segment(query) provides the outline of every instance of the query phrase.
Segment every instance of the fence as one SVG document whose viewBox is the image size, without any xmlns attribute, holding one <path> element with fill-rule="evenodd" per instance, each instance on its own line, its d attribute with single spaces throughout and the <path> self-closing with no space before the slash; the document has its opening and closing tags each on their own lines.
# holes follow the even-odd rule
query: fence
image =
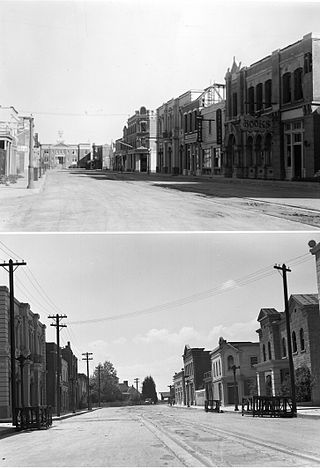
<svg viewBox="0 0 320 468">
<path fill-rule="evenodd" d="M 32 407 L 16 408 L 16 430 L 35 429 L 46 429 L 52 425 L 52 410 L 50 406 L 38 406 L 36 407 Z"/>
<path fill-rule="evenodd" d="M 274 417 L 295 417 L 296 415 L 293 410 L 292 405 L 292 399 L 289 397 L 277 397 L 255 396 L 250 397 L 242 399 L 242 415 L 249 414 L 253 416 L 257 416 L 261 417 L 265 416 Z"/>
</svg>

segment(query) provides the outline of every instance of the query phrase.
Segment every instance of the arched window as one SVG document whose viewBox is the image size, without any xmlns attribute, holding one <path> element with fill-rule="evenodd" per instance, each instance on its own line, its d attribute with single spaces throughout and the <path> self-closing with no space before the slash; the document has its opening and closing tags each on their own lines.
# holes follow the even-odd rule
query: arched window
<svg viewBox="0 0 320 468">
<path fill-rule="evenodd" d="M 285 73 L 282 78 L 283 90 L 283 103 L 290 103 L 291 101 L 291 73 Z"/>
<path fill-rule="evenodd" d="M 294 71 L 294 100 L 299 100 L 303 98 L 302 78 L 302 68 L 299 68 Z"/>
<path fill-rule="evenodd" d="M 263 160 L 262 145 L 262 139 L 261 135 L 258 135 L 256 139 L 255 147 L 256 159 L 256 165 L 260 166 L 261 165 L 263 164 Z"/>
<path fill-rule="evenodd" d="M 268 342 L 268 359 L 271 360 L 272 358 L 271 348 L 271 344 L 272 343 Z"/>
<path fill-rule="evenodd" d="M 264 343 L 262 348 L 263 354 L 263 361 L 266 361 L 266 352 L 265 345 Z"/>
<path fill-rule="evenodd" d="M 286 341 L 284 337 L 282 339 L 282 356 L 285 357 L 287 356 L 286 345 Z"/>
<path fill-rule="evenodd" d="M 301 350 L 305 350 L 304 332 L 302 328 L 301 328 L 299 333 L 300 337 L 300 346 Z"/>
<path fill-rule="evenodd" d="M 255 107 L 254 98 L 254 88 L 252 85 L 248 90 L 248 111 L 250 115 L 254 114 Z"/>
<path fill-rule="evenodd" d="M 292 346 L 293 352 L 297 352 L 297 345 L 296 334 L 293 330 L 292 335 Z"/>
<path fill-rule="evenodd" d="M 248 137 L 247 142 L 247 146 L 246 150 L 247 156 L 247 165 L 248 167 L 253 165 L 253 139 L 252 137 Z"/>
<path fill-rule="evenodd" d="M 267 108 L 272 106 L 272 80 L 270 79 L 266 81 L 264 86 L 265 90 L 265 107 Z"/>
<path fill-rule="evenodd" d="M 263 106 L 263 88 L 262 83 L 259 83 L 256 88 L 256 108 L 257 110 L 261 110 Z"/>
<path fill-rule="evenodd" d="M 228 369 L 230 370 L 234 364 L 234 359 L 232 355 L 229 355 L 227 361 L 228 365 Z"/>
</svg>

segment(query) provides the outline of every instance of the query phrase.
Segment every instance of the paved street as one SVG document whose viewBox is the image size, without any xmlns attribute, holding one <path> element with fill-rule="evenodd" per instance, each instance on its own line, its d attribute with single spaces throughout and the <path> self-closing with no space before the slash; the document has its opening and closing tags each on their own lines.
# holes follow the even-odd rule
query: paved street
<svg viewBox="0 0 320 468">
<path fill-rule="evenodd" d="M 140 174 L 121 174 L 80 170 L 54 170 L 47 173 L 40 190 L 28 190 L 22 187 L 0 187 L 0 230 L 13 232 L 26 231 L 42 232 L 103 231 L 205 231 L 230 230 L 307 230 L 320 228 L 320 195 L 319 184 L 313 183 L 281 182 L 226 179 L 222 178 L 208 179 Z"/>
<path fill-rule="evenodd" d="M 307 418 L 283 419 L 242 417 L 240 413 L 206 413 L 202 410 L 157 405 L 119 408 L 105 408 L 56 422 L 49 430 L 15 433 L 1 440 L 1 453 L 0 466 L 241 466 L 320 466 L 320 420 Z"/>
</svg>

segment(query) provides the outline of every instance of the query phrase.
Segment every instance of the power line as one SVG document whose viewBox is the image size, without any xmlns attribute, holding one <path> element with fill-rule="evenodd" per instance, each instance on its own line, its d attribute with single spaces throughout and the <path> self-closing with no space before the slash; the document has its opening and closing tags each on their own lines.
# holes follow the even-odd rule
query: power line
<svg viewBox="0 0 320 468">
<path fill-rule="evenodd" d="M 274 270 L 272 270 L 273 265 L 263 268 L 245 276 L 246 277 L 230 280 L 230 285 L 219 284 L 219 285 L 212 289 L 168 302 L 155 306 L 135 311 L 113 316 L 69 322 L 70 325 L 93 323 L 116 320 L 159 312 L 164 312 L 173 308 L 179 307 L 193 302 L 202 300 L 229 292 L 240 287 L 242 287 L 270 276 L 274 275 Z M 309 261 L 309 254 L 303 254 L 288 261 L 298 264 L 306 262 L 304 261 Z"/>
</svg>

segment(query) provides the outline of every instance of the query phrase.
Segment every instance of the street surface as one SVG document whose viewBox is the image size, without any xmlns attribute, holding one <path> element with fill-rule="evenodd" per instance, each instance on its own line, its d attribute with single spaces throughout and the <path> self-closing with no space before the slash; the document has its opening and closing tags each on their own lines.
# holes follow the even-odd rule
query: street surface
<svg viewBox="0 0 320 468">
<path fill-rule="evenodd" d="M 320 466 L 320 419 L 302 418 L 288 419 L 243 417 L 238 413 L 206 413 L 201 409 L 170 407 L 166 405 L 144 406 L 113 408 L 105 408 L 55 422 L 49 430 L 15 433 L 1 440 L 0 449 L 0 466 L 174 466 Z"/>
<path fill-rule="evenodd" d="M 32 193 L 32 190 L 0 187 L 0 230 L 13 232 L 26 231 L 84 232 L 154 231 L 280 230 L 314 230 L 320 228 L 320 185 L 316 183 L 283 182 L 216 178 L 202 178 L 179 176 L 115 173 L 74 169 L 76 170 L 56 170 L 48 171 L 40 193 Z"/>
</svg>

